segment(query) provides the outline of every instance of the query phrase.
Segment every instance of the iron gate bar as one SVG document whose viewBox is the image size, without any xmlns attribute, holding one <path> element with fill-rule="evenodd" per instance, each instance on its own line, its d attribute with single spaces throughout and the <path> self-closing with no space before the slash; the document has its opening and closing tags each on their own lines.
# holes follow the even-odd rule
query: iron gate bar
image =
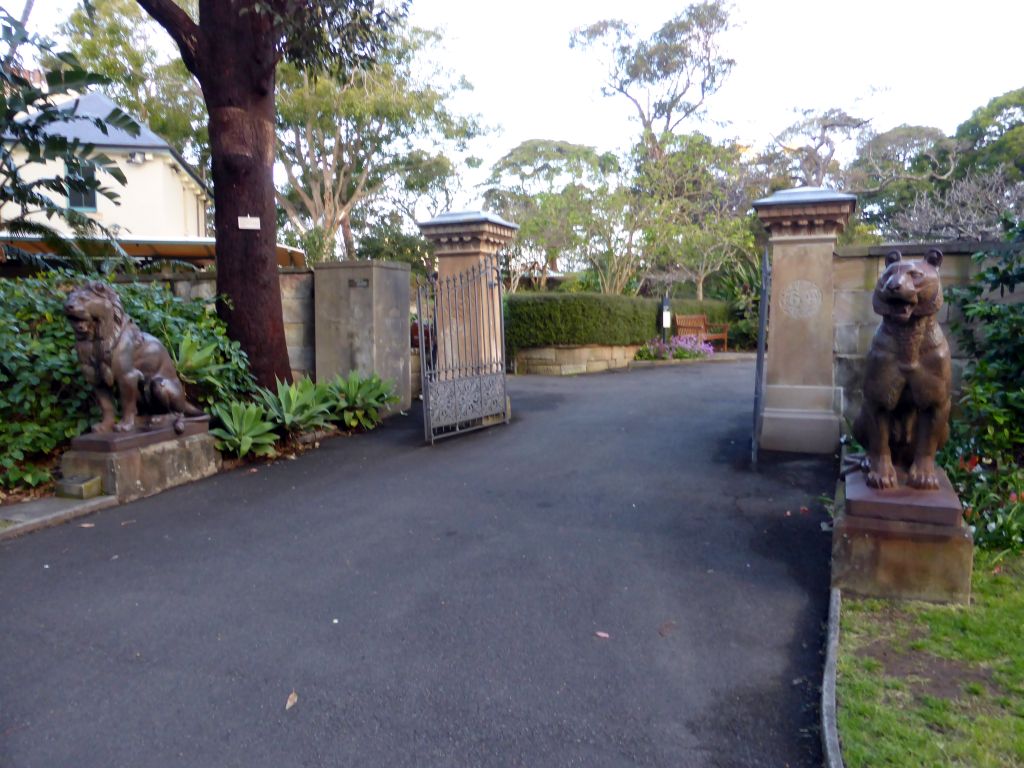
<svg viewBox="0 0 1024 768">
<path fill-rule="evenodd" d="M 766 351 L 766 339 L 770 306 L 771 280 L 771 266 L 769 256 L 769 248 L 766 244 L 762 257 L 761 274 L 761 293 L 759 307 L 759 325 L 757 355 L 755 374 L 755 388 L 751 453 L 752 466 L 756 469 L 759 455 L 759 443 L 763 420 L 764 374 Z"/>
</svg>

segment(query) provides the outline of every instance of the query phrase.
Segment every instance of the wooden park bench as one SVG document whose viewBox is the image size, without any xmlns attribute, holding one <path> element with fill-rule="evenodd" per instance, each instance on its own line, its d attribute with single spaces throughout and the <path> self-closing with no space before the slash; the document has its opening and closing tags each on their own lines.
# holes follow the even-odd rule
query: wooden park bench
<svg viewBox="0 0 1024 768">
<path fill-rule="evenodd" d="M 702 342 L 722 341 L 723 345 L 722 351 L 728 352 L 728 323 L 708 323 L 706 315 L 702 314 L 691 315 L 675 314 L 674 318 L 676 326 L 676 336 L 693 336 Z"/>
</svg>

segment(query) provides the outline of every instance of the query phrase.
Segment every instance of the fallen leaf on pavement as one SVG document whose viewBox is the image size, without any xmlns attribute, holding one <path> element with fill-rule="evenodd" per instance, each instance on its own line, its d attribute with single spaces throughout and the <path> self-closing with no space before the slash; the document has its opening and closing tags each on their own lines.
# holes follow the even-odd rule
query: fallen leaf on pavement
<svg viewBox="0 0 1024 768">
<path fill-rule="evenodd" d="M 676 622 L 672 621 L 666 621 L 659 627 L 658 632 L 661 637 L 667 637 L 677 626 Z"/>
<path fill-rule="evenodd" d="M 136 520 L 132 519 L 130 520 L 122 521 L 121 524 L 122 527 L 136 523 Z"/>
<path fill-rule="evenodd" d="M 601 639 L 609 639 L 610 637 L 609 633 L 601 631 L 595 631 L 595 636 Z"/>
<path fill-rule="evenodd" d="M 297 692 L 293 690 L 287 698 L 285 707 L 286 711 L 291 709 L 298 701 L 298 697 Z"/>
<path fill-rule="evenodd" d="M 94 528 L 96 524 L 92 523 L 81 523 L 78 527 L 85 528 Z"/>
</svg>

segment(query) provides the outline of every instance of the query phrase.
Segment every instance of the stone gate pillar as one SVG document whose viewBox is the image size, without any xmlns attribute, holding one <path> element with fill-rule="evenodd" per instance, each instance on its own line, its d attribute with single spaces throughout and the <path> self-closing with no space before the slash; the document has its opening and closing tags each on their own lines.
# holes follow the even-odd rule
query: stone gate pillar
<svg viewBox="0 0 1024 768">
<path fill-rule="evenodd" d="M 840 395 L 835 387 L 833 363 L 833 257 L 838 235 L 843 231 L 856 204 L 856 196 L 821 188 L 800 188 L 781 191 L 755 202 L 754 208 L 769 234 L 772 276 L 767 344 L 766 382 L 760 444 L 761 449 L 813 453 L 830 453 L 837 449 L 840 433 Z"/>
<path fill-rule="evenodd" d="M 444 299 L 449 305 L 449 310 L 438 314 L 436 331 L 439 366 L 450 371 L 478 365 L 480 360 L 500 360 L 503 352 L 500 288 L 497 280 L 482 280 L 478 285 L 479 295 L 469 296 L 465 290 L 452 290 L 461 276 L 474 267 L 483 269 L 486 260 L 514 238 L 518 225 L 506 221 L 494 214 L 476 211 L 445 213 L 429 221 L 418 223 L 422 235 L 432 243 L 438 266 L 437 283 L 439 292 L 451 290 Z M 476 308 L 492 307 L 492 317 L 481 317 Z M 462 355 L 472 359 L 461 360 Z"/>
</svg>

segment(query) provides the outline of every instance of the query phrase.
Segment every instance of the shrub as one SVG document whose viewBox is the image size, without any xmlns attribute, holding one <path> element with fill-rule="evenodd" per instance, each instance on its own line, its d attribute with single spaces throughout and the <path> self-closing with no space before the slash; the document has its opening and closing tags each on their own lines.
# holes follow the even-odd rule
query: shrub
<svg viewBox="0 0 1024 768">
<path fill-rule="evenodd" d="M 701 359 L 709 357 L 714 354 L 713 346 L 708 342 L 702 342 L 693 336 L 673 336 L 666 342 L 659 337 L 651 340 L 638 350 L 635 356 L 635 360 L 670 360 Z"/>
<path fill-rule="evenodd" d="M 257 456 L 273 456 L 276 452 L 274 447 L 277 440 L 275 432 L 276 425 L 267 419 L 267 412 L 260 404 L 235 401 L 229 404 L 218 404 L 213 407 L 214 414 L 221 426 L 211 429 L 210 433 L 216 438 L 216 446 L 219 451 L 232 453 L 241 458 L 245 457 L 250 450 Z"/>
<path fill-rule="evenodd" d="M 308 375 L 293 383 L 276 382 L 276 391 L 261 388 L 258 392 L 258 398 L 270 419 L 286 436 L 326 426 L 330 418 L 333 397 L 330 390 L 327 386 L 315 383 Z"/>
<path fill-rule="evenodd" d="M 0 305 L 4 310 L 4 321 L 0 326 L 0 446 L 0 487 L 35 486 L 52 479 L 48 467 L 53 454 L 72 438 L 87 430 L 90 423 L 99 420 L 99 413 L 78 368 L 73 333 L 62 312 L 67 292 L 83 279 L 66 271 L 51 271 L 38 277 L 0 281 Z M 116 286 L 128 313 L 144 331 L 152 333 L 172 351 L 180 351 L 180 342 L 189 334 L 202 349 L 215 345 L 207 360 L 220 367 L 195 376 L 195 391 L 207 405 L 212 398 L 245 399 L 254 386 L 244 351 L 227 338 L 224 324 L 200 302 L 188 302 L 174 296 L 160 284 L 131 284 Z"/>
<path fill-rule="evenodd" d="M 660 332 L 661 301 L 654 299 L 583 293 L 551 293 L 547 294 L 513 294 L 506 297 L 505 317 L 506 347 L 510 356 L 520 349 L 545 346 L 598 344 L 609 345 L 642 344 Z M 728 320 L 728 307 L 724 302 L 673 300 L 671 304 L 673 313 L 684 314 L 707 314 L 709 322 L 723 322 Z"/>
<path fill-rule="evenodd" d="M 394 393 L 394 383 L 390 381 L 383 381 L 376 373 L 364 379 L 357 371 L 353 371 L 347 376 L 339 375 L 327 385 L 332 396 L 331 411 L 331 419 L 349 429 L 361 428 L 367 430 L 375 428 L 381 421 L 380 410 L 390 403 L 395 402 L 399 399 Z"/>
<path fill-rule="evenodd" d="M 1024 551 L 1024 386 L 1024 302 L 1006 303 L 994 300 L 997 293 L 1000 299 L 1024 283 L 1024 221 L 1007 222 L 1009 248 L 995 253 L 975 254 L 974 261 L 987 266 L 967 287 L 950 289 L 949 298 L 964 318 L 953 327 L 963 348 L 973 357 L 964 375 L 961 394 L 951 425 L 951 437 L 939 458 L 965 503 L 965 515 L 980 547 Z"/>
</svg>

